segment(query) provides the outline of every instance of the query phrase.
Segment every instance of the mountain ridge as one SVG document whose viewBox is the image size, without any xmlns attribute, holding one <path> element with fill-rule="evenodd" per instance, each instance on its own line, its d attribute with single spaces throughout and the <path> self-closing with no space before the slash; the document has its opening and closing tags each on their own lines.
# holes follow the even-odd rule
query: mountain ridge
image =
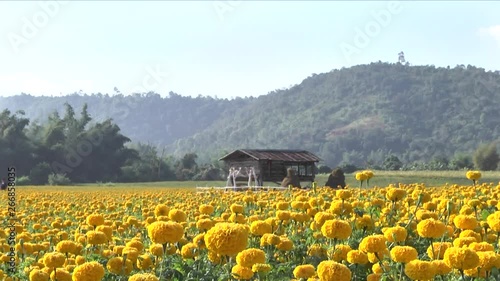
<svg viewBox="0 0 500 281">
<path fill-rule="evenodd" d="M 179 156 L 191 152 L 197 152 L 200 162 L 210 162 L 231 150 L 244 147 L 278 149 L 306 149 L 318 155 L 330 166 L 345 163 L 361 164 L 382 162 L 389 154 L 395 154 L 405 162 L 428 161 L 434 157 L 451 157 L 458 153 L 470 153 L 482 142 L 492 141 L 500 137 L 500 126 L 496 120 L 500 120 L 500 73 L 472 66 L 457 66 L 453 68 L 391 64 L 379 62 L 333 70 L 327 73 L 313 74 L 291 88 L 272 91 L 263 96 L 229 99 L 218 99 L 210 97 L 184 97 L 172 92 L 165 98 L 153 92 L 132 96 L 95 94 L 91 95 L 72 95 L 60 97 L 38 97 L 23 95 L 0 98 L 0 107 L 13 111 L 24 110 L 29 120 L 39 119 L 42 123 L 54 109 L 63 110 L 63 103 L 68 101 L 77 111 L 87 102 L 90 115 L 96 120 L 111 118 L 119 125 L 123 133 L 133 140 L 165 147 L 169 153 Z"/>
</svg>

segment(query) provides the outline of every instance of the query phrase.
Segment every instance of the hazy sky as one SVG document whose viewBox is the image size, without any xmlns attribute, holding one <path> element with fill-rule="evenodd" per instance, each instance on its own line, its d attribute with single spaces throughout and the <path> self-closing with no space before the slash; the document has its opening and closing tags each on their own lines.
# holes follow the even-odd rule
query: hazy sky
<svg viewBox="0 0 500 281">
<path fill-rule="evenodd" d="M 82 91 L 86 93 L 112 93 L 115 86 L 123 93 L 152 90 L 164 95 L 172 91 L 182 95 L 208 95 L 221 97 L 256 96 L 298 83 L 313 73 L 320 73 L 339 68 L 379 61 L 396 62 L 400 51 L 404 51 L 408 62 L 415 65 L 454 66 L 458 64 L 470 64 L 490 70 L 500 70 L 500 2 L 430 1 L 361 2 L 345 1 L 199 1 L 150 1 L 78 1 L 0 2 L 0 95 L 7 96 L 23 92 L 34 95 L 59 95 Z"/>
</svg>

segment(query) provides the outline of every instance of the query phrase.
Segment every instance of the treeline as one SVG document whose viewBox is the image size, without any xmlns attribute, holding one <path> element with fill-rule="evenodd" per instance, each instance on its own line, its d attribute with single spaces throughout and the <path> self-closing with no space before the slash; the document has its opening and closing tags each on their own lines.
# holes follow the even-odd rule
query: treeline
<svg viewBox="0 0 500 281">
<path fill-rule="evenodd" d="M 12 112 L 7 109 L 0 113 L 0 167 L 3 174 L 7 174 L 7 168 L 11 166 L 17 167 L 18 184 L 47 184 L 58 185 L 74 183 L 115 182 L 135 182 L 173 180 L 187 180 L 196 179 L 210 180 L 221 179 L 223 170 L 219 163 L 199 165 L 195 162 L 198 156 L 194 153 L 189 153 L 178 159 L 160 152 L 153 145 L 138 143 L 131 143 L 131 139 L 122 134 L 119 126 L 110 119 L 99 122 L 93 122 L 85 103 L 78 117 L 71 105 L 66 103 L 63 117 L 56 111 L 49 115 L 44 123 L 30 122 L 23 111 Z"/>
<path fill-rule="evenodd" d="M 416 162 L 404 163 L 397 156 L 392 154 L 387 156 L 382 163 L 367 162 L 364 166 L 360 166 L 346 163 L 341 165 L 340 167 L 344 172 L 349 173 L 365 169 L 398 171 L 435 171 L 458 170 L 470 170 L 475 169 L 483 171 L 493 171 L 500 168 L 500 156 L 498 152 L 498 142 L 483 143 L 471 154 L 467 154 L 461 153 L 457 154 L 451 159 L 443 156 L 435 157 L 430 161 L 426 162 Z M 326 165 L 321 165 L 317 168 L 319 173 L 328 173 L 333 169 Z"/>
</svg>

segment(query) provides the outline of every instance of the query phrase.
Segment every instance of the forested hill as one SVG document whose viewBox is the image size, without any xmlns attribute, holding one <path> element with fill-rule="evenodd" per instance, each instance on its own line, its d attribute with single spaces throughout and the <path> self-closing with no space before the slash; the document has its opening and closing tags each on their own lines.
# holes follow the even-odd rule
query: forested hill
<svg viewBox="0 0 500 281">
<path fill-rule="evenodd" d="M 373 163 L 381 163 L 390 152 L 398 155 L 403 162 L 426 161 L 442 156 L 451 157 L 456 153 L 474 151 L 481 141 L 488 142 L 500 137 L 500 76 L 498 72 L 486 72 L 480 68 L 459 66 L 450 69 L 431 66 L 407 66 L 399 64 L 372 63 L 312 76 L 288 90 L 278 91 L 259 98 L 243 107 L 234 115 L 224 115 L 209 127 L 191 138 L 179 141 L 177 147 L 188 150 L 204 148 L 208 150 L 222 148 L 229 150 L 239 147 L 302 148 L 315 152 L 329 164 L 334 165 L 342 162 L 363 164 L 368 160 Z"/>
<path fill-rule="evenodd" d="M 57 110 L 61 115 L 65 112 L 64 102 L 69 104 L 78 112 L 87 102 L 89 113 L 95 121 L 103 121 L 110 118 L 120 127 L 123 134 L 133 140 L 160 146 L 171 144 L 178 139 L 191 136 L 205 128 L 221 117 L 224 112 L 231 112 L 235 109 L 232 105 L 239 106 L 244 105 L 253 100 L 240 98 L 235 100 L 219 99 L 201 96 L 196 98 L 186 97 L 170 92 L 167 97 L 163 98 L 157 93 L 150 93 L 130 95 L 125 96 L 120 94 L 111 95 L 105 94 L 75 94 L 66 96 L 46 97 L 37 97 L 25 94 L 9 97 L 0 97 L 0 110 L 7 108 L 12 112 L 19 110 L 25 111 L 25 115 L 33 122 L 44 123 L 50 114 Z"/>
<path fill-rule="evenodd" d="M 190 98 L 171 93 L 166 99 L 154 94 L 131 96 L 73 95 L 67 97 L 41 98 L 24 95 L 0 99 L 0 106 L 12 110 L 25 109 L 28 118 L 45 116 L 58 106 L 63 111 L 62 103 L 68 102 L 77 110 L 86 102 L 94 119 L 110 117 L 119 125 L 123 133 L 132 139 L 165 145 L 178 156 L 188 152 L 196 152 L 201 160 L 216 159 L 223 152 L 238 148 L 295 148 L 306 149 L 318 154 L 328 165 L 336 165 L 342 162 L 357 164 L 380 163 L 391 153 L 396 154 L 403 162 L 426 161 L 441 156 L 451 157 L 457 153 L 469 153 L 476 149 L 480 142 L 488 142 L 500 138 L 500 75 L 496 72 L 487 72 L 482 68 L 458 66 L 453 68 L 437 68 L 433 66 L 407 66 L 399 64 L 373 63 L 311 76 L 290 89 L 275 91 L 261 97 L 230 100 L 215 99 L 203 97 Z"/>
</svg>

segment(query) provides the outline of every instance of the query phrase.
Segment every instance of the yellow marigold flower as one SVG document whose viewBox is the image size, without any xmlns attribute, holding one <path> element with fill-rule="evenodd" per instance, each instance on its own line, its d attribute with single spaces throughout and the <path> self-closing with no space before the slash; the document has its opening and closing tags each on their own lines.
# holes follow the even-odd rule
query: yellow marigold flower
<svg viewBox="0 0 500 281">
<path fill-rule="evenodd" d="M 304 264 L 306 265 L 300 265 L 294 268 L 296 269 L 293 270 L 293 274 L 295 278 L 300 279 L 307 279 L 313 277 L 316 273 L 316 271 L 313 265 L 309 264 Z"/>
<path fill-rule="evenodd" d="M 100 281 L 104 278 L 105 272 L 104 267 L 99 263 L 94 261 L 92 262 L 87 262 L 83 264 L 76 267 L 73 271 L 73 275 L 72 277 L 73 281 Z"/>
<path fill-rule="evenodd" d="M 125 247 L 126 246 L 119 245 L 118 246 L 114 246 L 113 248 L 113 252 L 119 255 L 122 255 L 123 251 L 123 250 Z"/>
<path fill-rule="evenodd" d="M 459 212 L 460 215 L 473 215 L 474 213 L 474 209 L 466 205 L 462 206 L 462 207 Z"/>
<path fill-rule="evenodd" d="M 473 237 L 478 241 L 476 242 L 482 241 L 482 239 L 481 234 L 469 229 L 467 229 L 460 232 L 459 237 L 462 238 L 469 237 Z"/>
<path fill-rule="evenodd" d="M 185 259 L 193 259 L 196 255 L 197 257 L 197 246 L 193 243 L 190 242 L 182 246 L 181 251 L 181 256 Z"/>
<path fill-rule="evenodd" d="M 148 229 L 148 235 L 153 242 L 158 244 L 175 243 L 180 241 L 184 234 L 184 229 L 181 224 L 175 222 L 171 222 L 157 221 L 148 226 L 147 231 Z"/>
<path fill-rule="evenodd" d="M 445 232 L 446 228 L 445 224 L 441 221 L 433 219 L 425 219 L 427 220 L 420 221 L 417 225 L 417 231 L 419 235 L 420 236 L 426 238 L 438 238 L 442 236 Z"/>
<path fill-rule="evenodd" d="M 339 200 L 334 200 L 336 201 L 332 201 L 330 206 L 329 209 L 331 213 L 338 215 L 347 215 L 351 213 L 352 213 L 353 209 L 352 204 L 351 204 L 348 202 L 343 202 Z"/>
<path fill-rule="evenodd" d="M 201 219 L 196 222 L 196 226 L 199 230 L 204 231 L 206 231 L 212 228 L 215 224 L 215 222 L 208 218 L 206 219 Z"/>
<path fill-rule="evenodd" d="M 57 252 L 53 252 L 51 253 L 47 253 L 44 255 L 43 262 L 46 267 L 51 268 L 58 268 L 63 266 L 66 260 L 66 256 L 64 254 Z"/>
<path fill-rule="evenodd" d="M 209 250 L 221 255 L 233 256 L 240 252 L 246 248 L 248 243 L 249 227 L 233 223 L 218 223 L 205 234 L 205 242 L 206 246 Z"/>
<path fill-rule="evenodd" d="M 427 202 L 423 204 L 423 208 L 428 211 L 435 211 L 437 208 L 437 204 L 433 202 Z M 433 214 L 435 214 L 434 212 Z"/>
<path fill-rule="evenodd" d="M 470 278 L 474 280 L 476 278 L 482 278 L 479 280 L 485 280 L 486 278 L 486 271 L 481 268 L 478 267 L 476 268 L 465 270 L 463 271 L 465 276 L 468 277 L 476 277 L 474 278 Z"/>
<path fill-rule="evenodd" d="M 251 203 L 255 201 L 255 198 L 252 196 L 246 195 L 248 196 L 244 196 L 243 198 L 243 201 L 246 203 Z"/>
<path fill-rule="evenodd" d="M 122 253 L 123 255 L 127 255 L 127 259 L 129 259 L 134 263 L 135 263 L 139 255 L 139 251 L 135 248 L 134 247 L 130 247 L 126 246 L 125 248 L 124 246 Z"/>
<path fill-rule="evenodd" d="M 232 213 L 229 218 L 229 221 L 235 223 L 243 224 L 246 223 L 246 217 L 241 213 Z"/>
<path fill-rule="evenodd" d="M 251 233 L 256 236 L 261 236 L 267 233 L 272 233 L 272 225 L 266 222 L 267 221 L 258 220 L 253 222 L 252 221 L 250 228 Z"/>
<path fill-rule="evenodd" d="M 221 256 L 214 252 L 210 251 L 209 251 L 207 255 L 208 260 L 212 263 L 215 264 L 220 264 L 222 263 L 222 259 Z"/>
<path fill-rule="evenodd" d="M 126 258 L 125 265 L 122 257 L 114 257 L 110 259 L 109 259 L 106 265 L 107 270 L 110 272 L 117 275 L 122 275 L 126 276 L 130 274 L 130 273 L 133 269 L 133 264 L 131 260 Z"/>
<path fill-rule="evenodd" d="M 324 236 L 328 238 L 335 239 L 344 240 L 348 238 L 351 234 L 352 233 L 352 229 L 349 223 L 345 221 L 336 219 L 332 219 L 334 220 L 329 220 L 325 221 L 321 228 L 321 231 Z"/>
<path fill-rule="evenodd" d="M 176 222 L 178 223 L 185 222 L 187 218 L 187 216 L 185 212 L 179 209 L 173 209 L 169 211 L 168 215 L 171 220 Z"/>
<path fill-rule="evenodd" d="M 467 204 L 468 205 L 473 208 L 476 208 L 480 206 L 481 205 L 481 201 L 477 199 L 472 199 L 468 201 Z"/>
<path fill-rule="evenodd" d="M 80 256 L 76 256 L 75 261 L 76 265 L 80 265 L 86 262 L 86 261 L 85 257 L 78 255 Z"/>
<path fill-rule="evenodd" d="M 86 233 L 87 241 L 88 243 L 92 245 L 97 245 L 104 244 L 108 242 L 108 238 L 105 233 L 104 233 L 100 231 L 89 231 Z"/>
<path fill-rule="evenodd" d="M 204 233 L 200 233 L 193 238 L 193 242 L 198 248 L 202 249 L 206 248 L 206 247 L 204 239 Z"/>
<path fill-rule="evenodd" d="M 252 278 L 254 274 L 254 273 L 251 268 L 245 267 L 242 266 L 237 264 L 238 265 L 233 266 L 231 272 L 234 278 L 238 280 L 248 280 Z"/>
<path fill-rule="evenodd" d="M 163 204 L 159 204 L 155 207 L 154 212 L 155 217 L 164 216 L 168 216 L 170 209 L 167 205 Z"/>
<path fill-rule="evenodd" d="M 367 281 L 380 281 L 382 276 L 382 274 L 378 273 L 372 273 L 368 275 L 367 276 Z"/>
<path fill-rule="evenodd" d="M 495 207 L 498 203 L 500 201 L 493 199 L 489 199 L 491 200 L 487 200 L 487 205 L 491 207 Z"/>
<path fill-rule="evenodd" d="M 471 229 L 469 230 L 475 229 L 478 225 L 478 223 L 475 217 L 471 215 L 457 215 L 453 220 L 454 225 L 458 228 L 463 230 L 466 229 Z"/>
<path fill-rule="evenodd" d="M 386 261 L 382 262 L 384 263 L 379 262 L 375 262 L 372 266 L 372 271 L 375 273 L 384 273 L 384 271 L 388 271 L 390 270 L 390 266 L 388 262 Z"/>
<path fill-rule="evenodd" d="M 436 274 L 436 270 L 435 265 L 428 261 L 414 260 L 407 263 L 406 264 L 404 270 L 405 274 L 412 280 L 433 280 L 433 279 Z"/>
<path fill-rule="evenodd" d="M 475 237 L 460 237 L 453 240 L 453 246 L 458 248 L 467 247 L 471 244 L 477 241 Z"/>
<path fill-rule="evenodd" d="M 496 232 L 500 232 L 500 211 L 496 211 L 495 213 L 491 214 L 488 216 L 486 221 L 487 221 L 489 228 Z"/>
<path fill-rule="evenodd" d="M 431 261 L 436 271 L 436 275 L 445 275 L 449 274 L 452 270 L 452 268 L 447 265 L 443 260 L 435 260 Z"/>
<path fill-rule="evenodd" d="M 58 242 L 56 246 L 56 251 L 66 254 L 67 253 L 75 253 L 76 249 L 76 245 L 74 241 L 68 240 L 64 240 L 59 242 Z"/>
<path fill-rule="evenodd" d="M 475 181 L 479 180 L 481 177 L 481 172 L 477 171 L 467 171 L 466 174 L 467 179 Z"/>
<path fill-rule="evenodd" d="M 317 212 L 314 217 L 314 221 L 316 222 L 317 226 L 321 227 L 324 223 L 325 221 L 334 219 L 336 217 L 332 214 L 327 212 Z"/>
<path fill-rule="evenodd" d="M 249 248 L 251 249 L 246 249 L 237 254 L 236 259 L 237 264 L 242 265 L 240 266 L 251 268 L 254 264 L 259 263 L 261 264 L 265 263 L 266 256 L 264 251 L 259 249 L 253 248 Z"/>
<path fill-rule="evenodd" d="M 392 188 L 388 188 L 386 194 L 386 198 L 391 201 L 396 202 L 402 200 L 406 195 L 406 190 L 398 188 L 390 187 Z"/>
<path fill-rule="evenodd" d="M 174 244 L 170 244 L 172 245 L 167 246 L 165 255 L 172 255 L 176 253 L 177 253 L 178 249 L 177 248 Z M 180 241 L 178 242 L 181 246 L 182 245 Z"/>
<path fill-rule="evenodd" d="M 292 250 L 294 245 L 293 242 L 293 241 L 286 237 L 280 237 L 280 241 L 276 246 L 278 250 L 285 251 L 290 251 Z"/>
<path fill-rule="evenodd" d="M 375 198 L 371 200 L 369 204 L 371 204 L 371 206 L 380 208 L 384 206 L 385 203 L 384 200 L 383 200 L 379 198 Z"/>
<path fill-rule="evenodd" d="M 333 260 L 337 262 L 340 262 L 347 259 L 347 254 L 352 250 L 350 246 L 349 245 L 345 245 L 339 244 L 340 245 L 336 245 L 335 248 L 330 248 L 327 252 L 327 254 L 330 260 Z"/>
<path fill-rule="evenodd" d="M 473 250 L 477 252 L 482 252 L 493 251 L 495 250 L 493 245 L 487 242 L 472 242 L 468 247 Z"/>
<path fill-rule="evenodd" d="M 436 242 L 427 248 L 427 255 L 432 259 L 443 259 L 445 251 L 449 248 L 452 247 L 452 243 L 448 242 Z"/>
<path fill-rule="evenodd" d="M 266 207 L 268 204 L 268 202 L 263 200 L 259 200 L 258 202 L 257 200 L 257 205 L 261 208 Z"/>
<path fill-rule="evenodd" d="M 230 207 L 231 212 L 234 213 L 243 213 L 244 211 L 244 206 L 240 204 L 233 203 Z"/>
<path fill-rule="evenodd" d="M 95 230 L 98 231 L 105 233 L 109 242 L 110 241 L 113 239 L 113 228 L 111 226 L 105 225 L 98 225 Z"/>
<path fill-rule="evenodd" d="M 159 281 L 159 278 L 152 274 L 148 273 L 138 273 L 129 277 L 128 281 Z"/>
<path fill-rule="evenodd" d="M 136 264 L 137 268 L 144 270 L 150 269 L 153 265 L 153 262 L 150 255 L 148 254 L 143 254 L 138 257 Z"/>
<path fill-rule="evenodd" d="M 372 253 L 381 252 L 387 249 L 385 244 L 387 240 L 383 235 L 371 235 L 363 238 L 359 246 L 360 250 L 366 253 Z"/>
<path fill-rule="evenodd" d="M 282 202 L 278 202 L 276 205 L 276 209 L 279 210 L 287 210 L 289 208 L 289 204 L 290 203 L 286 202 L 280 201 Z"/>
<path fill-rule="evenodd" d="M 299 210 L 303 210 L 304 208 L 304 202 L 298 201 L 292 201 L 291 206 L 294 209 Z"/>
<path fill-rule="evenodd" d="M 420 220 L 424 220 L 432 218 L 436 220 L 438 219 L 438 215 L 434 212 L 429 211 L 425 210 L 418 210 L 416 214 L 417 219 Z M 432 202 L 428 202 L 423 205 L 430 203 Z"/>
<path fill-rule="evenodd" d="M 355 223 L 357 229 L 362 229 L 371 230 L 374 226 L 374 222 L 370 215 L 369 215 L 366 214 L 361 217 L 357 217 Z"/>
<path fill-rule="evenodd" d="M 367 254 L 359 250 L 351 250 L 347 255 L 347 261 L 352 264 L 359 264 L 363 265 L 368 263 L 368 258 Z"/>
<path fill-rule="evenodd" d="M 387 241 L 392 243 L 395 242 L 401 242 L 405 241 L 407 236 L 407 232 L 406 228 L 399 226 L 394 226 L 396 227 L 392 227 L 384 229 L 383 232 L 384 236 L 387 240 Z"/>
<path fill-rule="evenodd" d="M 199 212 L 206 215 L 210 215 L 213 214 L 214 210 L 214 206 L 206 204 L 203 204 L 199 206 Z"/>
<path fill-rule="evenodd" d="M 418 253 L 416 249 L 412 247 L 408 246 L 396 246 L 391 249 L 390 254 L 391 258 L 394 262 L 403 263 L 407 263 L 418 258 Z"/>
<path fill-rule="evenodd" d="M 431 197 L 429 193 L 424 191 L 421 189 L 415 189 L 412 193 L 411 195 L 413 200 L 421 200 L 421 202 L 422 204 L 430 201 L 431 199 Z"/>
<path fill-rule="evenodd" d="M 260 243 L 261 241 L 260 246 L 263 247 L 269 245 L 277 245 L 282 242 L 281 241 L 280 237 L 274 234 L 270 233 L 265 233 L 261 238 Z"/>
<path fill-rule="evenodd" d="M 271 265 L 263 263 L 257 263 L 252 266 L 252 272 L 257 273 L 266 273 L 270 271 L 271 269 Z"/>
<path fill-rule="evenodd" d="M 308 200 L 309 206 L 313 208 L 320 207 L 324 204 L 324 199 L 321 197 L 317 197 L 315 198 L 311 198 Z"/>
<path fill-rule="evenodd" d="M 64 269 L 58 269 L 56 270 L 51 272 L 50 276 L 51 280 L 64 281 L 71 281 L 72 279 L 71 273 Z"/>
<path fill-rule="evenodd" d="M 340 189 L 336 191 L 336 197 L 340 199 L 345 200 L 351 198 L 352 194 L 352 191 L 347 189 Z"/>
<path fill-rule="evenodd" d="M 462 270 L 473 269 L 479 265 L 479 257 L 477 253 L 471 249 L 465 248 L 449 247 L 445 252 L 444 257 L 444 261 L 449 267 Z"/>
<path fill-rule="evenodd" d="M 478 267 L 487 272 L 489 272 L 494 268 L 492 267 L 497 267 L 500 261 L 499 260 L 499 256 L 493 251 L 483 251 L 481 252 L 477 252 L 477 254 L 479 258 L 479 265 Z"/>
<path fill-rule="evenodd" d="M 361 172 L 359 172 L 355 174 L 355 176 L 356 180 L 361 181 L 367 180 L 368 178 L 368 177 L 365 173 Z"/>
<path fill-rule="evenodd" d="M 37 269 L 33 269 L 29 274 L 29 280 L 32 281 L 45 281 L 49 280 L 50 276 L 47 272 Z"/>
<path fill-rule="evenodd" d="M 317 273 L 320 280 L 351 281 L 352 274 L 348 267 L 340 263 L 333 261 L 322 261 L 317 268 Z"/>
<path fill-rule="evenodd" d="M 327 256 L 327 252 L 325 248 L 322 245 L 318 244 L 312 244 L 308 249 L 307 253 L 309 256 L 318 257 L 325 257 Z"/>
<path fill-rule="evenodd" d="M 288 211 L 283 211 L 279 210 L 281 211 L 277 211 L 276 216 L 279 220 L 283 221 L 285 220 L 289 220 L 291 216 L 290 212 Z"/>
<path fill-rule="evenodd" d="M 105 223 L 103 222 L 105 221 L 103 216 L 99 214 L 93 214 L 88 216 L 87 215 L 86 221 L 88 225 L 96 227 Z"/>
<path fill-rule="evenodd" d="M 372 178 L 374 175 L 373 171 L 369 170 L 366 170 L 361 173 L 364 173 L 368 180 Z"/>
<path fill-rule="evenodd" d="M 144 245 L 140 240 L 136 239 L 132 239 L 132 240 L 126 243 L 127 248 L 128 247 L 132 247 L 135 248 L 140 252 L 144 249 Z"/>
<path fill-rule="evenodd" d="M 385 259 L 386 255 L 388 257 L 390 257 L 390 253 L 388 249 L 387 248 L 380 252 L 377 252 L 367 253 L 369 263 L 377 263 L 382 260 Z"/>
</svg>

